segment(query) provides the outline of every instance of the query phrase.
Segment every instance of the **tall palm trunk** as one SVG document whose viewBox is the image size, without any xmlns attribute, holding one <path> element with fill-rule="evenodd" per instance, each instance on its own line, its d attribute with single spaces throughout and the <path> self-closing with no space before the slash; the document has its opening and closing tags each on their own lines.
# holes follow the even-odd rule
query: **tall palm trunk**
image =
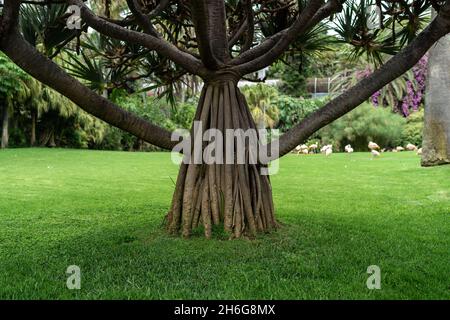
<svg viewBox="0 0 450 320">
<path fill-rule="evenodd" d="M 259 232 L 265 232 L 274 229 L 277 225 L 274 215 L 271 186 L 268 176 L 260 174 L 261 165 L 249 160 L 249 145 L 244 143 L 245 159 L 244 163 L 238 162 L 235 154 L 230 162 L 226 157 L 224 164 L 217 163 L 207 164 L 183 163 L 178 177 L 171 207 L 168 217 L 168 227 L 171 232 L 176 233 L 180 231 L 184 237 L 188 237 L 195 228 L 203 225 L 206 238 L 211 237 L 212 225 L 222 224 L 225 231 L 229 233 L 231 237 L 252 236 Z M 216 129 L 222 133 L 228 129 L 241 129 L 245 131 L 256 127 L 244 98 L 237 87 L 236 82 L 225 79 L 205 84 L 195 119 L 201 123 L 203 133 L 209 129 Z M 199 134 L 192 129 L 191 134 L 191 140 L 193 146 Z M 223 134 L 223 154 L 226 155 L 227 135 Z M 207 146 L 203 142 L 202 152 Z"/>
<path fill-rule="evenodd" d="M 450 36 L 446 36 L 440 40 L 430 51 L 428 83 L 427 84 L 426 103 L 424 125 L 424 134 L 422 164 L 424 166 L 432 166 L 450 163 Z"/>
<path fill-rule="evenodd" d="M 8 147 L 9 135 L 9 113 L 8 106 L 6 105 L 3 106 L 2 123 L 2 128 L 1 147 L 2 149 Z"/>
<path fill-rule="evenodd" d="M 49 140 L 47 144 L 47 147 L 52 148 L 56 147 L 55 138 L 55 130 L 56 129 L 52 128 L 50 134 Z"/>
<path fill-rule="evenodd" d="M 36 144 L 36 132 L 37 114 L 37 110 L 33 108 L 31 112 L 31 133 L 30 144 L 31 146 L 35 146 Z"/>
</svg>

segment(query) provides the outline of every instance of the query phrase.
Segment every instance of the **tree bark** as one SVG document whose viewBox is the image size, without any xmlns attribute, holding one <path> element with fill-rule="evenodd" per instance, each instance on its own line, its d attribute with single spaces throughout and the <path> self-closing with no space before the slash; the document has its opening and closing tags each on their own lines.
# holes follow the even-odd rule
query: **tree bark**
<svg viewBox="0 0 450 320">
<path fill-rule="evenodd" d="M 207 1 L 199 0 L 191 0 L 190 2 L 192 18 L 194 23 L 200 54 L 203 62 L 205 66 L 212 70 L 216 70 L 222 67 L 230 58 L 228 48 L 228 44 L 226 22 L 226 12 L 224 0 L 211 0 Z"/>
<path fill-rule="evenodd" d="M 171 208 L 168 214 L 167 225 L 169 232 L 176 234 L 180 232 L 185 237 L 189 237 L 194 229 L 199 227 L 203 228 L 205 236 L 210 239 L 213 225 L 221 225 L 231 238 L 237 238 L 245 236 L 252 237 L 259 232 L 267 232 L 276 228 L 277 224 L 274 214 L 271 185 L 268 176 L 260 174 L 261 164 L 251 164 L 249 153 L 249 145 L 245 143 L 245 163 L 238 162 L 235 154 L 231 162 L 225 157 L 225 163 L 195 164 L 192 160 L 196 155 L 191 155 L 191 161 L 181 165 L 172 202 Z M 224 131 L 228 129 L 241 129 L 245 131 L 256 127 L 244 98 L 237 88 L 236 81 L 224 79 L 205 84 L 199 104 L 195 121 L 201 121 L 202 131 L 191 129 L 191 135 L 192 147 L 202 133 L 209 129 L 216 129 L 223 133 L 223 154 L 226 155 L 225 148 L 228 142 Z M 210 142 L 203 142 L 202 151 L 205 151 L 205 144 Z M 216 152 L 216 157 L 221 151 Z"/>
<path fill-rule="evenodd" d="M 3 149 L 8 147 L 9 135 L 9 113 L 8 106 L 6 105 L 3 106 L 2 119 L 2 131 L 1 144 L 1 148 Z"/>
<path fill-rule="evenodd" d="M 36 133 L 37 115 L 37 110 L 33 108 L 31 112 L 31 129 L 30 146 L 32 146 L 32 147 L 36 145 Z"/>
<path fill-rule="evenodd" d="M 424 125 L 424 136 L 423 143 L 422 166 L 432 166 L 446 164 L 450 164 L 450 36 L 446 36 L 441 39 L 430 51 L 428 76 L 426 92 L 426 103 Z"/>
</svg>

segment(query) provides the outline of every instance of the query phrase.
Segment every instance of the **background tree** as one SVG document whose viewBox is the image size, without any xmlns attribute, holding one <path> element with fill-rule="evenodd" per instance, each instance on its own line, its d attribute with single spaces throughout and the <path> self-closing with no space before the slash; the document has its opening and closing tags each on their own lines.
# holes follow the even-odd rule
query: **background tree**
<svg viewBox="0 0 450 320">
<path fill-rule="evenodd" d="M 25 102 L 31 91 L 30 90 L 26 82 L 30 77 L 2 54 L 0 54 L 0 84 L 1 82 L 0 91 L 1 121 L 2 132 L 1 137 L 1 147 L 2 149 L 7 147 L 9 142 L 9 124 L 14 104 L 19 105 Z"/>
<path fill-rule="evenodd" d="M 365 6 L 359 1 L 350 2 L 338 0 L 280 1 L 243 0 L 239 1 L 212 0 L 206 1 L 194 0 L 168 1 L 126 0 L 127 6 L 118 16 L 113 16 L 111 11 L 96 13 L 94 5 L 100 2 L 90 1 L 91 6 L 80 0 L 67 0 L 66 4 L 80 6 L 83 26 L 88 26 L 104 36 L 121 41 L 127 54 L 149 72 L 140 74 L 163 83 L 173 83 L 187 73 L 202 77 L 204 84 L 195 119 L 201 121 L 203 131 L 210 128 L 225 129 L 243 129 L 256 128 L 244 97 L 237 87 L 237 82 L 245 76 L 276 63 L 300 37 L 348 7 L 355 7 L 359 14 L 356 25 L 346 19 L 345 41 L 352 43 L 355 49 L 369 51 L 376 60 L 380 53 L 391 54 L 391 58 L 371 74 L 306 118 L 279 138 L 279 153 L 272 158 L 285 155 L 318 130 L 357 107 L 374 93 L 415 65 L 434 43 L 450 32 L 450 1 L 379 1 L 382 7 L 381 28 L 372 30 L 363 21 L 367 20 Z M 236 159 L 229 159 L 235 164 L 183 164 L 180 169 L 170 210 L 167 216 L 168 231 L 188 237 L 196 226 L 203 225 L 206 237 L 211 237 L 212 225 L 223 223 L 224 229 L 233 237 L 252 236 L 259 232 L 269 231 L 277 227 L 269 178 L 260 174 L 260 169 L 268 165 L 260 159 L 257 165 L 249 162 L 247 153 L 245 164 L 236 164 Z M 162 148 L 171 149 L 176 142 L 172 141 L 170 132 L 118 106 L 67 74 L 57 62 L 49 59 L 26 41 L 18 28 L 21 1 L 6 0 L 0 24 L 0 49 L 31 75 L 70 99 L 89 113 L 146 141 Z M 439 14 L 420 34 L 417 3 L 435 7 Z M 29 5 L 48 6 L 59 1 L 29 2 Z M 274 21 L 275 28 L 264 29 L 264 21 Z M 199 133 L 192 130 L 192 140 Z M 411 21 L 404 28 L 404 21 Z"/>
<path fill-rule="evenodd" d="M 446 36 L 440 40 L 430 51 L 429 66 L 429 71 L 426 94 L 425 122 L 424 126 L 422 166 L 431 166 L 450 163 L 450 89 L 450 37 Z"/>
<path fill-rule="evenodd" d="M 256 124 L 257 128 L 262 129 L 270 128 L 274 128 L 278 120 L 279 116 L 279 110 L 275 104 L 278 97 L 278 91 L 273 87 L 262 84 L 258 84 L 254 86 L 243 87 L 242 92 L 245 96 L 253 118 Z"/>
</svg>

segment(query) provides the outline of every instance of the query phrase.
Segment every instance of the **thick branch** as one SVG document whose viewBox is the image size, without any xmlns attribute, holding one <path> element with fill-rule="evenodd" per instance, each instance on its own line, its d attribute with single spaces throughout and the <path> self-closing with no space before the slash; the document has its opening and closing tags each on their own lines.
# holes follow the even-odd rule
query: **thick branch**
<svg viewBox="0 0 450 320">
<path fill-rule="evenodd" d="M 246 18 L 241 24 L 234 34 L 230 37 L 228 42 L 229 48 L 230 49 L 237 43 L 247 29 L 247 25 L 248 23 Z"/>
<path fill-rule="evenodd" d="M 237 68 L 241 74 L 247 74 L 261 69 L 273 63 L 289 46 L 298 36 L 304 33 L 332 14 L 341 10 L 342 6 L 340 0 L 330 0 L 318 10 L 316 6 L 322 2 L 312 0 L 307 8 L 306 7 L 292 26 L 268 38 L 259 45 L 250 50 L 243 53 L 229 63 L 234 66 L 238 66 Z"/>
<path fill-rule="evenodd" d="M 138 23 L 141 26 L 145 33 L 146 33 L 159 38 L 159 35 L 155 29 L 150 19 L 143 13 L 141 8 L 137 0 L 127 0 L 128 7 Z"/>
<path fill-rule="evenodd" d="M 243 75 L 260 70 L 261 69 L 270 65 L 280 57 L 290 45 L 298 36 L 300 34 L 306 31 L 310 25 L 311 20 L 321 7 L 323 3 L 323 0 L 310 0 L 306 7 L 299 15 L 299 16 L 291 27 L 282 33 L 275 45 L 263 55 L 249 62 L 239 66 L 236 69 L 239 73 Z"/>
<path fill-rule="evenodd" d="M 144 31 L 149 34 L 156 37 L 161 37 L 155 29 L 152 23 L 152 19 L 160 15 L 163 10 L 167 7 L 171 0 L 161 0 L 157 6 L 148 15 L 143 12 L 138 0 L 127 0 L 128 6 L 131 12 L 136 18 L 137 21 Z"/>
<path fill-rule="evenodd" d="M 4 38 L 8 36 L 12 32 L 14 28 L 17 24 L 20 10 L 20 1 L 13 3 L 7 0 L 4 5 L 0 22 L 0 41 L 4 41 Z"/>
<path fill-rule="evenodd" d="M 160 0 L 159 4 L 149 13 L 148 18 L 151 19 L 152 19 L 160 15 L 168 6 L 170 2 L 170 0 Z"/>
<path fill-rule="evenodd" d="M 300 123 L 280 137 L 279 141 L 280 147 L 279 158 L 292 150 L 298 145 L 303 142 L 316 131 L 344 115 L 358 106 L 369 98 L 372 94 L 400 76 L 414 66 L 438 40 L 450 32 L 450 1 L 448 0 L 436 19 L 422 32 L 417 37 L 417 38 L 380 68 L 353 87 L 327 104 L 322 108 L 306 118 Z"/>
<path fill-rule="evenodd" d="M 178 49 L 178 48 L 162 39 L 159 39 L 150 35 L 127 29 L 109 22 L 97 16 L 84 4 L 82 0 L 66 0 L 71 4 L 78 5 L 81 9 L 81 17 L 88 25 L 102 34 L 117 39 L 130 43 L 141 45 L 151 50 L 154 50 L 170 59 L 189 72 L 203 77 L 207 75 L 208 72 L 201 62 L 191 55 Z"/>
<path fill-rule="evenodd" d="M 133 134 L 142 139 L 154 145 L 167 149 L 171 149 L 174 144 L 171 140 L 171 133 L 166 130 L 148 122 L 129 112 L 124 110 L 87 88 L 78 81 L 64 72 L 61 68 L 49 59 L 41 54 L 33 47 L 21 37 L 17 31 L 3 39 L 0 49 L 14 62 L 32 76 L 67 97 L 87 112 L 108 123 Z"/>
<path fill-rule="evenodd" d="M 201 0 L 191 0 L 191 13 L 195 28 L 200 54 L 205 65 L 212 70 L 220 69 L 229 59 L 227 32 L 226 27 L 226 15 L 224 1 L 222 0 L 211 0 L 207 1 Z"/>
<path fill-rule="evenodd" d="M 245 0 L 244 3 L 246 14 L 247 27 L 243 44 L 242 43 L 241 53 L 249 50 L 251 47 L 253 43 L 254 37 L 254 14 L 253 9 L 252 0 Z"/>
</svg>

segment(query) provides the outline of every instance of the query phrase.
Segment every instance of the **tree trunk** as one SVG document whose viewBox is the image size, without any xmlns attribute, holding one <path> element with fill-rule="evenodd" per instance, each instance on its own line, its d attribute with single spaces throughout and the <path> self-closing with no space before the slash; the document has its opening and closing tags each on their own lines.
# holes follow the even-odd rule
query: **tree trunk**
<svg viewBox="0 0 450 320">
<path fill-rule="evenodd" d="M 32 146 L 32 147 L 36 145 L 36 132 L 37 114 L 37 110 L 33 109 L 31 112 L 31 131 L 30 146 Z"/>
<path fill-rule="evenodd" d="M 195 164 L 191 161 L 181 165 L 170 210 L 167 217 L 167 225 L 169 232 L 176 234 L 181 232 L 184 237 L 189 237 L 193 229 L 203 226 L 205 238 L 211 238 L 212 225 L 222 225 L 224 230 L 230 234 L 230 238 L 238 238 L 244 236 L 252 237 L 258 232 L 267 232 L 277 227 L 277 223 L 274 216 L 274 211 L 271 186 L 268 176 L 261 175 L 260 170 L 263 165 L 249 161 L 249 147 L 247 142 L 244 146 L 245 152 L 245 159 L 244 164 L 238 164 L 236 156 L 225 158 L 224 164 L 219 163 L 207 164 L 203 161 L 199 164 Z M 210 82 L 204 85 L 195 120 L 201 121 L 202 133 L 209 129 L 217 129 L 222 133 L 227 129 L 240 129 L 247 130 L 256 128 L 244 97 L 239 91 L 234 80 L 221 79 L 220 81 Z M 199 134 L 192 128 L 191 133 L 192 147 Z M 226 156 L 225 147 L 227 143 L 227 137 L 224 132 L 223 153 Z M 205 150 L 205 142 L 203 142 L 201 150 Z"/>
<path fill-rule="evenodd" d="M 426 103 L 424 125 L 424 133 L 422 163 L 423 166 L 432 166 L 450 163 L 450 36 L 446 36 L 440 40 L 430 51 L 428 81 L 426 91 Z"/>
<path fill-rule="evenodd" d="M 8 146 L 9 136 L 9 113 L 8 106 L 6 105 L 4 106 L 3 106 L 2 125 L 1 149 L 9 147 Z"/>
<path fill-rule="evenodd" d="M 55 129 L 51 129 L 50 135 L 49 138 L 47 145 L 47 147 L 52 148 L 56 147 L 55 138 Z"/>
</svg>

